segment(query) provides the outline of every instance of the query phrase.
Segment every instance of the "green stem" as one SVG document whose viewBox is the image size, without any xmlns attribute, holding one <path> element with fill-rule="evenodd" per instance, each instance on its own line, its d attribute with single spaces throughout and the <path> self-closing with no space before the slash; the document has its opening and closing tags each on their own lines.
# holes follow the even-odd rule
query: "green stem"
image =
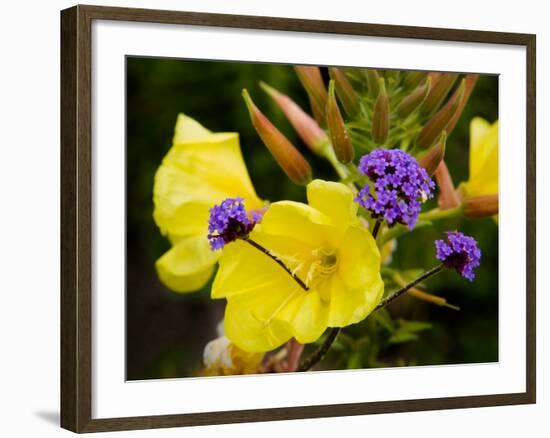
<svg viewBox="0 0 550 438">
<path fill-rule="evenodd" d="M 321 361 L 332 345 L 341 330 L 342 329 L 338 327 L 334 327 L 329 330 L 327 337 L 324 342 L 320 345 L 316 351 L 303 361 L 300 364 L 297 370 L 298 372 L 302 372 L 307 371 Z"/>
<path fill-rule="evenodd" d="M 328 160 L 335 170 L 338 175 L 340 179 L 345 179 L 349 177 L 350 173 L 346 166 L 339 162 L 334 152 L 330 143 L 325 146 L 325 150 L 323 156 Z"/>
<path fill-rule="evenodd" d="M 380 229 L 382 222 L 382 220 L 381 219 L 377 219 L 375 223 L 372 231 L 372 235 L 375 240 Z"/>
<path fill-rule="evenodd" d="M 428 278 L 438 273 L 443 269 L 444 265 L 440 264 L 431 269 L 412 281 L 381 301 L 374 310 L 378 310 L 386 306 L 415 286 Z"/>
<path fill-rule="evenodd" d="M 462 207 L 454 207 L 456 208 L 446 209 L 442 210 L 438 208 L 433 209 L 427 212 L 419 214 L 419 220 L 431 221 L 445 219 L 457 218 L 462 217 L 463 213 Z"/>
<path fill-rule="evenodd" d="M 284 264 L 284 262 L 271 253 L 265 248 L 258 243 L 251 239 L 248 236 L 241 239 L 243 240 L 269 257 L 282 267 L 300 286 L 300 287 L 306 291 L 308 291 L 309 287 L 295 274 Z"/>
<path fill-rule="evenodd" d="M 398 224 L 389 229 L 381 235 L 380 239 L 380 246 L 391 240 L 399 237 L 407 233 L 411 232 L 408 227 Z M 418 221 L 416 225 L 414 230 L 418 229 L 425 226 L 430 225 L 430 221 Z"/>
</svg>

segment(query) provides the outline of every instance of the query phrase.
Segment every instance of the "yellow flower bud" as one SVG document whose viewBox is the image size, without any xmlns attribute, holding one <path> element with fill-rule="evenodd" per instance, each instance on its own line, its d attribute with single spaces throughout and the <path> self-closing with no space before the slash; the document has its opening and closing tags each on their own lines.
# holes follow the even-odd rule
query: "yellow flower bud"
<svg viewBox="0 0 550 438">
<path fill-rule="evenodd" d="M 379 93 L 374 106 L 372 118 L 372 125 L 371 134 L 374 141 L 381 145 L 385 143 L 389 134 L 389 114 L 390 116 L 389 100 L 386 91 L 384 78 L 381 78 L 379 82 Z"/>
<path fill-rule="evenodd" d="M 330 77 L 335 81 L 336 92 L 347 114 L 353 117 L 359 113 L 360 109 L 360 104 L 358 96 L 343 71 L 335 67 L 331 67 L 329 70 Z"/>
<path fill-rule="evenodd" d="M 269 120 L 256 106 L 245 88 L 242 93 L 244 99 L 247 106 L 252 123 L 261 139 L 277 162 L 291 180 L 297 184 L 307 184 L 311 179 L 311 168 L 308 162 L 303 156 L 290 142 Z"/>
<path fill-rule="evenodd" d="M 346 127 L 336 100 L 335 91 L 335 81 L 331 79 L 329 86 L 329 91 L 326 110 L 327 122 L 332 143 L 337 159 L 344 163 L 348 163 L 352 161 L 354 156 L 354 152 L 349 133 Z"/>
<path fill-rule="evenodd" d="M 313 153 L 321 154 L 325 145 L 329 140 L 324 130 L 320 128 L 316 121 L 304 111 L 289 97 L 263 82 L 260 82 L 260 87 L 268 94 L 269 94 L 281 109 L 300 137 Z"/>
</svg>

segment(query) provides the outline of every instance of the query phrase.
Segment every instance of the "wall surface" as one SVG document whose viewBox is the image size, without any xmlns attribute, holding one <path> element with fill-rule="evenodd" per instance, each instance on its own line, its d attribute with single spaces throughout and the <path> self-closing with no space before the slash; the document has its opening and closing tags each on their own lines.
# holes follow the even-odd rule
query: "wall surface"
<svg viewBox="0 0 550 438">
<path fill-rule="evenodd" d="M 2 299 L 0 303 L 0 402 L 1 412 L 0 429 L 3 436 L 34 436 L 43 438 L 70 435 L 58 428 L 59 308 L 59 10 L 74 5 L 70 1 L 50 0 L 46 1 L 5 2 L 0 20 L 2 63 L 0 70 L 0 190 L 2 203 L 0 209 L 0 271 Z M 550 219 L 546 187 L 550 181 L 545 168 L 550 162 L 550 152 L 542 146 L 548 142 L 549 128 L 542 122 L 549 117 L 550 90 L 543 79 L 550 77 L 548 54 L 550 36 L 544 2 L 529 0 L 518 2 L 466 0 L 446 4 L 436 1 L 359 2 L 351 0 L 332 2 L 261 1 L 185 0 L 180 1 L 112 0 L 108 2 L 89 1 L 95 4 L 306 18 L 537 33 L 538 118 L 538 281 L 538 404 L 531 406 L 489 408 L 268 423 L 106 434 L 115 437 L 136 436 L 165 437 L 172 436 L 205 437 L 223 433 L 227 437 L 259 435 L 263 437 L 294 436 L 344 436 L 358 433 L 364 436 L 456 437 L 473 436 L 523 436 L 542 437 L 549 427 L 550 387 L 543 370 L 550 364 L 550 349 L 542 347 L 549 334 L 550 324 L 542 316 L 550 311 L 549 301 L 543 294 L 550 285 L 542 270 L 549 261 L 544 251 L 550 233 L 541 225 Z"/>
</svg>

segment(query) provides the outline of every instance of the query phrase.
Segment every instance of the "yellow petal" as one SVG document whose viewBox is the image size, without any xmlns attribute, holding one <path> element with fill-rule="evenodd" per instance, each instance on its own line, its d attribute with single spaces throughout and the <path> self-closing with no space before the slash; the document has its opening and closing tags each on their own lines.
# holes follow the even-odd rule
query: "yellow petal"
<svg viewBox="0 0 550 438">
<path fill-rule="evenodd" d="M 330 218 L 335 226 L 345 229 L 350 225 L 358 222 L 357 215 L 358 205 L 353 201 L 354 195 L 350 188 L 341 183 L 325 181 L 317 179 L 307 185 L 307 192 L 308 204 L 326 215 Z"/>
<path fill-rule="evenodd" d="M 319 338 L 325 329 L 328 316 L 328 304 L 322 302 L 318 294 L 313 291 L 306 292 L 294 281 L 288 273 L 269 257 L 243 241 L 228 244 L 220 260 L 220 267 L 212 288 L 212 298 L 226 297 L 228 301 L 225 314 L 224 325 L 225 334 L 236 345 L 243 350 L 252 352 L 269 351 L 281 345 L 293 336 L 301 343 L 311 342 Z"/>
<path fill-rule="evenodd" d="M 314 247 L 326 246 L 327 241 L 331 241 L 336 237 L 333 230 L 332 221 L 328 216 L 316 209 L 308 205 L 301 203 L 289 201 L 280 201 L 270 205 L 261 222 L 261 230 L 267 234 L 278 236 L 286 236 Z"/>
<path fill-rule="evenodd" d="M 213 272 L 215 264 L 219 256 L 219 252 L 215 252 L 210 249 L 206 236 L 202 235 L 184 238 L 157 260 L 156 265 L 157 270 L 160 280 L 169 288 L 178 292 L 189 292 L 200 289 L 207 283 Z"/>
<path fill-rule="evenodd" d="M 340 256 L 338 272 L 332 276 L 330 284 L 323 287 L 329 287 L 329 292 L 323 291 L 324 295 L 329 293 L 331 298 L 330 307 L 329 326 L 341 327 L 361 321 L 373 310 L 382 298 L 384 286 L 380 273 L 380 254 L 374 240 L 368 231 L 359 227 L 350 227 L 346 233 L 342 241 L 339 251 Z"/>
<path fill-rule="evenodd" d="M 491 125 L 483 119 L 477 117 L 472 120 L 470 127 L 470 178 L 464 186 L 465 193 L 470 196 L 477 196 L 498 193 L 498 121 Z"/>
<path fill-rule="evenodd" d="M 183 114 L 179 114 L 177 120 L 173 140 L 173 145 L 181 142 L 203 138 L 208 136 L 211 132 L 195 120 L 190 117 Z"/>
<path fill-rule="evenodd" d="M 239 196 L 244 198 L 246 209 L 259 209 L 264 204 L 258 199 L 251 182 L 241 154 L 238 139 L 238 134 L 234 133 L 210 134 L 200 139 L 183 141 L 173 146 L 164 159 L 155 176 L 153 199 L 155 204 L 154 218 L 163 234 L 183 236 L 206 232 L 208 211 L 211 206 L 220 202 L 225 198 Z"/>
</svg>

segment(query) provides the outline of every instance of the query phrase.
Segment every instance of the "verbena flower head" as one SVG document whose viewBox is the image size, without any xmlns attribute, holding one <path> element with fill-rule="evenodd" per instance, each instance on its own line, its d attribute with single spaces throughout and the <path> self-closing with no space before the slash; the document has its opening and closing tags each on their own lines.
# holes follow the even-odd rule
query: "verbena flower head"
<svg viewBox="0 0 550 438">
<path fill-rule="evenodd" d="M 416 223 L 421 209 L 420 202 L 432 197 L 435 185 L 426 172 L 410 154 L 398 149 L 389 150 L 385 149 L 378 149 L 362 157 L 359 166 L 360 172 L 372 181 L 374 187 L 367 185 L 358 192 L 355 201 L 371 212 L 373 218 L 383 218 L 390 227 L 398 223 L 405 225 L 412 229 Z"/>
<path fill-rule="evenodd" d="M 437 253 L 436 255 L 437 259 L 441 260 L 446 267 L 453 268 L 461 275 L 471 281 L 475 278 L 474 268 L 480 265 L 481 252 L 475 239 L 460 232 L 456 231 L 446 232 L 447 237 L 447 241 L 441 240 L 436 240 L 435 245 Z"/>
<path fill-rule="evenodd" d="M 241 197 L 227 198 L 218 205 L 216 205 L 209 210 L 210 214 L 208 228 L 209 233 L 208 237 L 211 249 L 214 250 L 222 249 L 225 244 L 235 241 L 239 238 L 247 236 L 253 228 L 256 223 L 249 219 Z"/>
</svg>

